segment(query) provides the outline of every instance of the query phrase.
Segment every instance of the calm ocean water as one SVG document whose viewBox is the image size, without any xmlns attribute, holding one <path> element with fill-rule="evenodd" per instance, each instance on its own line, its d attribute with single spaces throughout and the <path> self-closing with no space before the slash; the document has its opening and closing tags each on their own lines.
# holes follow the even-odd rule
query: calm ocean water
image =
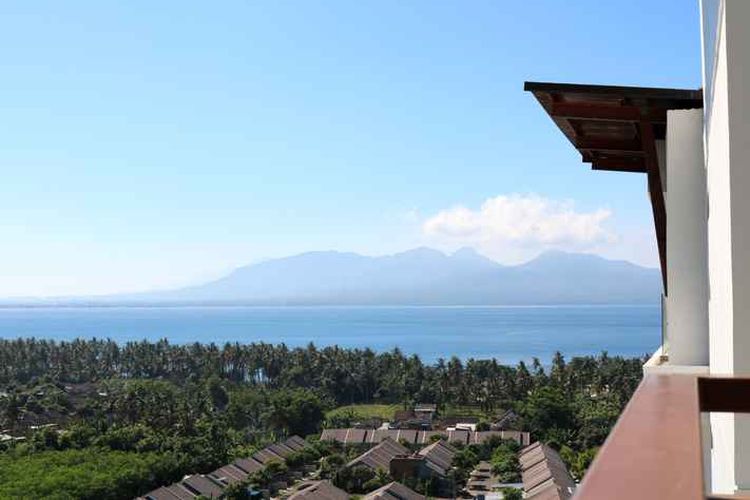
<svg viewBox="0 0 750 500">
<path fill-rule="evenodd" d="M 454 355 L 463 358 L 494 358 L 509 363 L 537 356 L 546 364 L 557 349 L 567 356 L 600 353 L 603 349 L 614 355 L 639 356 L 653 352 L 660 343 L 660 310 L 658 306 L 561 306 L 557 307 L 214 307 L 0 308 L 0 338 L 34 337 L 61 340 L 77 338 L 110 338 L 119 342 L 135 340 L 167 338 L 174 343 L 205 342 L 252 342 L 285 343 L 290 346 L 305 346 L 311 341 L 318 346 L 369 347 L 377 351 L 389 350 L 396 346 L 406 353 L 419 355 L 425 362 Z"/>
</svg>

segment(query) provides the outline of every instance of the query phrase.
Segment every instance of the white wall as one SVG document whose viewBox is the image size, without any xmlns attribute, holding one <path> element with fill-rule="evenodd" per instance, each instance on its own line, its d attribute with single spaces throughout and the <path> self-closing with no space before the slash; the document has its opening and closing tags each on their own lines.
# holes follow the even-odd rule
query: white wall
<svg viewBox="0 0 750 500">
<path fill-rule="evenodd" d="M 711 115 L 710 127 L 705 138 L 709 207 L 708 229 L 710 369 L 715 374 L 750 375 L 750 167 L 750 87 L 750 31 L 746 28 L 750 22 L 750 3 L 746 0 L 726 0 L 722 16 L 723 26 L 720 30 L 712 108 L 705 110 Z M 732 492 L 735 488 L 750 489 L 750 415 L 711 415 L 711 429 L 713 445 L 712 486 L 715 492 Z"/>
<path fill-rule="evenodd" d="M 727 0 L 725 4 L 725 20 L 728 96 L 730 183 L 732 273 L 733 331 L 733 374 L 746 376 L 750 374 L 750 167 L 750 61 L 750 3 L 746 0 Z M 739 489 L 750 489 L 750 415 L 735 416 L 735 481 Z"/>
<path fill-rule="evenodd" d="M 710 369 L 713 374 L 731 374 L 733 370 L 732 314 L 731 244 L 728 108 L 726 42 L 724 29 L 717 34 L 718 41 L 715 84 L 711 108 L 704 111 L 711 116 L 710 127 L 705 138 L 708 203 L 709 319 L 710 353 Z M 711 414 L 712 465 L 711 490 L 718 493 L 731 493 L 735 492 L 734 467 L 734 414 Z"/>
<path fill-rule="evenodd" d="M 668 353 L 670 365 L 708 365 L 709 359 L 708 314 L 708 284 L 706 179 L 703 149 L 703 109 L 689 110 L 670 110 L 667 115 L 666 164 L 667 258 L 668 263 L 666 304 Z"/>
<path fill-rule="evenodd" d="M 732 292 L 734 322 L 735 328 L 733 338 L 734 342 L 733 361 L 735 374 L 750 375 L 750 291 L 750 74 L 750 3 L 746 0 L 728 0 L 725 7 L 726 17 L 727 70 L 728 88 L 729 150 L 731 198 Z"/>
<path fill-rule="evenodd" d="M 709 308 L 710 356 L 710 366 L 713 374 L 731 374 L 733 370 L 733 353 L 732 274 L 730 186 L 728 96 L 726 44 L 725 29 L 718 33 L 719 42 L 717 53 L 715 85 L 711 109 L 704 110 L 711 115 L 711 126 L 705 139 L 707 179 L 708 213 Z"/>
</svg>

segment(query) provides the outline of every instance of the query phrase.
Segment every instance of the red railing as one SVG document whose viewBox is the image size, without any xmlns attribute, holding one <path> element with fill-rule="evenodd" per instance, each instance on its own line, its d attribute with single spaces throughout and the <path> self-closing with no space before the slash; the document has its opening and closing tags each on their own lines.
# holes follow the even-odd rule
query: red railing
<svg viewBox="0 0 750 500">
<path fill-rule="evenodd" d="M 701 412 L 750 413 L 750 378 L 701 377 L 693 375 L 662 375 L 650 374 L 645 376 L 586 475 L 574 498 L 578 500 L 629 500 L 633 499 L 650 500 L 727 500 L 750 499 L 747 495 L 705 494 L 705 488 L 701 431 Z"/>
</svg>

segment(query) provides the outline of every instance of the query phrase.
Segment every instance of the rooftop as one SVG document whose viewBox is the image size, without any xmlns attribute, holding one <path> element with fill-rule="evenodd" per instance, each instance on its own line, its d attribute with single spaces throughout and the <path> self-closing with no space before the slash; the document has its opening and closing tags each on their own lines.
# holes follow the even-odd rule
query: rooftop
<svg viewBox="0 0 750 500">
<path fill-rule="evenodd" d="M 303 499 L 314 500 L 348 500 L 350 496 L 348 493 L 335 486 L 328 481 L 317 481 L 291 495 L 288 500 L 299 500 Z"/>
<path fill-rule="evenodd" d="M 306 446 L 305 441 L 297 436 L 293 436 L 280 443 L 271 444 L 251 457 L 238 459 L 207 474 L 198 474 L 187 476 L 180 481 L 169 486 L 161 487 L 143 495 L 140 499 L 151 500 L 161 500 L 192 499 L 198 496 L 217 498 L 221 495 L 225 487 L 231 484 L 246 480 L 250 474 L 264 469 L 267 462 L 273 459 L 281 460 Z M 256 457 L 261 458 L 266 462 L 259 461 Z"/>
<path fill-rule="evenodd" d="M 403 484 L 396 482 L 392 482 L 364 496 L 362 500 L 425 500 L 426 497 L 412 490 Z"/>
<path fill-rule="evenodd" d="M 575 488 L 575 484 L 560 456 L 554 449 L 540 442 L 537 442 L 520 451 L 519 458 L 524 492 L 527 498 L 542 500 L 555 499 L 565 500 L 571 498 Z"/>
<path fill-rule="evenodd" d="M 392 439 L 385 439 L 385 440 L 353 460 L 349 462 L 348 466 L 351 467 L 358 465 L 362 465 L 374 470 L 381 469 L 387 471 L 390 469 L 390 461 L 395 457 L 401 455 L 407 455 L 411 452 L 405 447 Z"/>
<path fill-rule="evenodd" d="M 386 439 L 391 439 L 398 442 L 404 441 L 415 444 L 431 444 L 433 439 L 437 436 L 445 439 L 449 442 L 460 442 L 464 444 L 481 444 L 494 437 L 513 440 L 523 446 L 530 444 L 530 436 L 528 432 L 511 430 L 493 431 L 478 431 L 474 432 L 466 430 L 442 431 L 427 431 L 384 429 L 360 429 L 350 428 L 348 429 L 326 429 L 322 431 L 320 439 L 335 441 L 347 444 L 378 443 Z"/>
<path fill-rule="evenodd" d="M 541 82 L 525 82 L 524 89 L 531 92 L 554 122 L 580 154 L 584 163 L 590 163 L 594 170 L 647 173 L 649 192 L 652 206 L 664 286 L 666 291 L 666 212 L 663 192 L 664 185 L 658 162 L 657 141 L 665 140 L 667 111 L 674 109 L 694 109 L 703 107 L 702 90 L 593 85 Z"/>
<path fill-rule="evenodd" d="M 453 459 L 457 452 L 454 448 L 443 441 L 442 439 L 420 450 L 417 454 L 424 458 L 427 466 L 441 476 L 446 476 L 452 467 Z"/>
</svg>

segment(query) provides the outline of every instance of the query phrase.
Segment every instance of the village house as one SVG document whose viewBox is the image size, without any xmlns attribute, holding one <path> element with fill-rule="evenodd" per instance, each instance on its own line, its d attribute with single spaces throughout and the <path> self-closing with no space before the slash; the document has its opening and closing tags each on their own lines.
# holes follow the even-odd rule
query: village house
<svg viewBox="0 0 750 500">
<path fill-rule="evenodd" d="M 302 485 L 297 492 L 288 497 L 288 500 L 347 500 L 351 497 L 347 492 L 335 486 L 328 481 L 315 481 Z"/>
<path fill-rule="evenodd" d="M 552 448 L 540 442 L 537 442 L 520 451 L 519 458 L 525 499 L 548 500 L 566 500 L 572 497 L 575 489 L 575 484 L 559 454 Z"/>
<path fill-rule="evenodd" d="M 293 436 L 280 443 L 275 443 L 270 445 L 249 457 L 238 459 L 207 474 L 198 474 L 186 476 L 180 481 L 171 485 L 158 488 L 138 498 L 137 500 L 190 500 L 197 497 L 208 498 L 219 498 L 227 486 L 247 480 L 251 475 L 266 468 L 267 464 L 273 461 L 283 462 L 285 458 L 307 446 L 306 442 L 298 436 Z M 284 483 L 277 483 L 273 488 L 285 487 Z"/>
<path fill-rule="evenodd" d="M 426 500 L 426 497 L 416 492 L 404 485 L 398 482 L 392 482 L 362 497 L 362 500 Z"/>
</svg>

